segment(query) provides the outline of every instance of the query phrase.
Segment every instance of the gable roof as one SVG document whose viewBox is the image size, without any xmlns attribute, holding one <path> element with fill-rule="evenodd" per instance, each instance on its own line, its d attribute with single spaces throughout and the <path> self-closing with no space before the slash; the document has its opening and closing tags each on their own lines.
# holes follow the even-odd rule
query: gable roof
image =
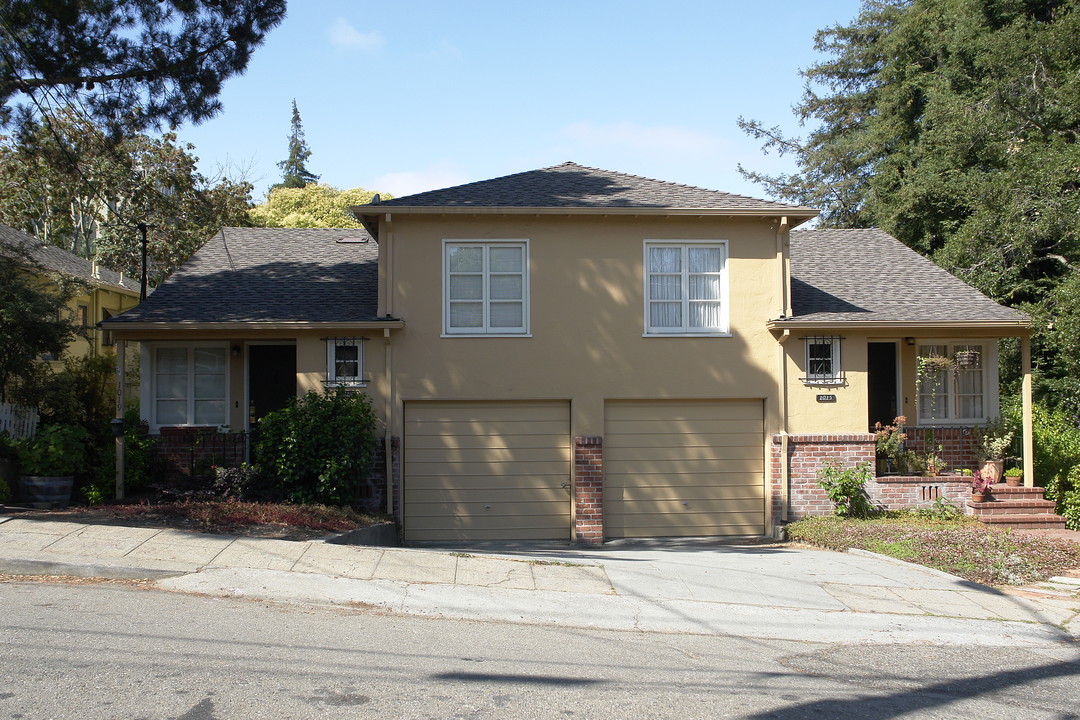
<svg viewBox="0 0 1080 720">
<path fill-rule="evenodd" d="M 395 212 L 495 212 L 591 212 L 653 214 L 706 214 L 787 215 L 807 219 L 818 215 L 814 209 L 758 199 L 584 166 L 568 162 L 559 165 L 353 207 L 351 211 L 358 217 L 371 216 L 391 210 Z"/>
<path fill-rule="evenodd" d="M 25 253 L 33 260 L 48 270 L 61 273 L 78 278 L 92 285 L 138 293 L 140 289 L 140 283 L 132 279 L 51 244 L 45 243 L 31 235 L 7 226 L 0 225 L 0 242 L 12 246 Z"/>
<path fill-rule="evenodd" d="M 143 303 L 104 322 L 115 329 L 165 325 L 226 327 L 258 322 L 260 327 L 315 325 L 361 326 L 377 322 L 378 246 L 363 229 L 224 228 L 206 243 L 154 291 Z"/>
<path fill-rule="evenodd" d="M 992 300 L 880 229 L 825 229 L 791 232 L 791 297 L 793 317 L 769 323 L 774 327 L 799 325 L 892 324 L 907 326 L 991 325 L 1011 327 L 1030 325 L 1027 315 Z"/>
</svg>

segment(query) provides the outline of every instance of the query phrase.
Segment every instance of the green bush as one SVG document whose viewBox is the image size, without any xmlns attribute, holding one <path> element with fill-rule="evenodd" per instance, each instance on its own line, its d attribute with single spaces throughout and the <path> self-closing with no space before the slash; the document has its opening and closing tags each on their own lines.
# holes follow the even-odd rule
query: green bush
<svg viewBox="0 0 1080 720">
<path fill-rule="evenodd" d="M 312 392 L 298 399 L 291 399 L 287 407 L 269 414 L 260 421 L 254 446 L 256 463 L 270 479 L 271 485 L 280 498 L 302 503 L 351 504 L 356 500 L 356 491 L 369 469 L 376 441 L 376 418 L 366 395 L 338 390 L 322 395 Z"/>
<path fill-rule="evenodd" d="M 61 476 L 72 476 L 85 470 L 89 434 L 81 427 L 70 425 L 49 425 L 39 431 L 34 437 L 17 441 L 17 464 L 21 475 L 50 477 Z"/>
<path fill-rule="evenodd" d="M 132 490 L 144 487 L 148 485 L 152 476 L 152 465 L 153 459 L 151 453 L 153 442 L 147 431 L 147 425 L 140 417 L 138 408 L 130 408 L 125 412 L 124 421 L 125 489 Z"/>
<path fill-rule="evenodd" d="M 873 514 L 874 510 L 864 490 L 866 484 L 873 476 L 868 463 L 862 463 L 854 467 L 845 467 L 837 460 L 827 460 L 818 471 L 819 486 L 826 490 L 830 500 L 834 503 L 836 515 L 848 517 L 867 517 Z"/>
<path fill-rule="evenodd" d="M 1065 516 L 1068 528 L 1080 530 L 1080 430 L 1074 417 L 1062 409 L 1049 409 L 1040 402 L 1033 405 L 1033 458 L 1035 484 L 1046 488 L 1046 498 L 1055 501 L 1057 514 Z M 1021 414 L 1020 406 L 1015 403 L 1006 408 L 1010 426 L 1019 427 Z"/>
</svg>

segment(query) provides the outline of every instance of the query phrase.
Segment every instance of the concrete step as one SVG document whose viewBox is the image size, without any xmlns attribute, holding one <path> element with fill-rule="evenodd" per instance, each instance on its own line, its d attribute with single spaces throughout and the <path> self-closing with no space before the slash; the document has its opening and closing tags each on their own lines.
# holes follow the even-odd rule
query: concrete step
<svg viewBox="0 0 1080 720">
<path fill-rule="evenodd" d="M 979 521 L 996 527 L 1006 527 L 1020 529 L 1065 529 L 1065 520 L 1062 516 L 1042 514 L 1004 514 L 1000 515 L 975 515 Z"/>
</svg>

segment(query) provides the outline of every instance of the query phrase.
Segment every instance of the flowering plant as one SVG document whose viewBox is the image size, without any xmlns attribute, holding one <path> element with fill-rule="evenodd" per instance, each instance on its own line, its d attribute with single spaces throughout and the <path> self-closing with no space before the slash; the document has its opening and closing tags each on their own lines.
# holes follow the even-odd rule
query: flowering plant
<svg viewBox="0 0 1080 720">
<path fill-rule="evenodd" d="M 989 477 L 984 477 L 981 471 L 976 470 L 973 474 L 971 484 L 973 494 L 974 493 L 984 493 L 988 491 L 992 484 L 992 479 Z"/>
</svg>

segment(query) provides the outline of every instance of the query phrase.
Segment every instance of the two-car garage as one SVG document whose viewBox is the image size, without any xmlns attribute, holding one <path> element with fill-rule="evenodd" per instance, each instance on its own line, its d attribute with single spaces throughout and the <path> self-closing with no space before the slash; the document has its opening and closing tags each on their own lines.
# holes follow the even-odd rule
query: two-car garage
<svg viewBox="0 0 1080 720">
<path fill-rule="evenodd" d="M 403 450 L 403 521 L 406 541 L 567 539 L 571 538 L 572 466 L 569 401 L 458 402 L 424 401 L 405 403 Z M 606 402 L 604 410 L 604 525 L 606 538 L 762 534 L 764 527 L 763 405 L 761 400 L 636 400 Z"/>
</svg>

